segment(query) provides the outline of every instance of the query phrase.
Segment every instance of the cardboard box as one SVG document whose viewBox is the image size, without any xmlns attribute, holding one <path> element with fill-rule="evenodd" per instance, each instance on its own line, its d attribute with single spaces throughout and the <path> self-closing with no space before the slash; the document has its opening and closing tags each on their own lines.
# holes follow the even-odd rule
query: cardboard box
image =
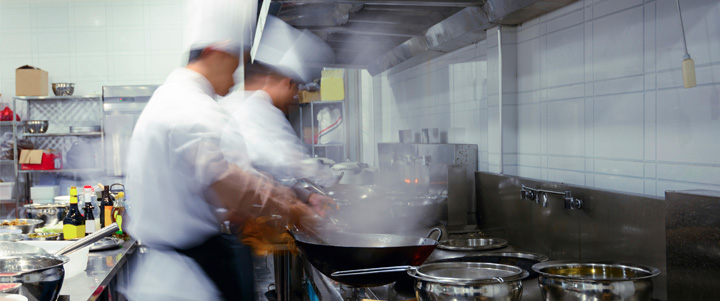
<svg viewBox="0 0 720 301">
<path fill-rule="evenodd" d="M 62 169 L 62 157 L 59 151 L 49 149 L 45 150 L 41 149 L 37 150 L 33 149 L 22 149 L 18 161 L 21 165 L 21 170 L 47 170 Z"/>
<path fill-rule="evenodd" d="M 317 91 L 312 92 L 303 90 L 298 93 L 299 99 L 299 103 L 308 103 L 314 101 L 320 101 L 321 99 L 321 92 Z"/>
<path fill-rule="evenodd" d="M 27 65 L 25 65 L 16 69 L 16 96 L 48 96 L 48 72 L 39 68 Z"/>
<path fill-rule="evenodd" d="M 340 69 L 330 69 L 322 71 L 321 86 L 321 99 L 324 101 L 336 101 L 343 100 L 345 95 L 344 88 L 344 70 Z"/>
</svg>

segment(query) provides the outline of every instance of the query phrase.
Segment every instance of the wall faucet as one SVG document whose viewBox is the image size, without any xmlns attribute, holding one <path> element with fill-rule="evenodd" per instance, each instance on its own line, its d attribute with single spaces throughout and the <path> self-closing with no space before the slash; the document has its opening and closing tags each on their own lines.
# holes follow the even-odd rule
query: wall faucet
<svg viewBox="0 0 720 301">
<path fill-rule="evenodd" d="M 580 199 L 573 197 L 571 191 L 565 191 L 563 192 L 531 188 L 523 184 L 521 188 L 521 200 L 530 200 L 543 207 L 548 207 L 548 194 L 554 194 L 563 196 L 564 204 L 565 209 L 574 210 L 581 210 L 584 202 Z"/>
</svg>

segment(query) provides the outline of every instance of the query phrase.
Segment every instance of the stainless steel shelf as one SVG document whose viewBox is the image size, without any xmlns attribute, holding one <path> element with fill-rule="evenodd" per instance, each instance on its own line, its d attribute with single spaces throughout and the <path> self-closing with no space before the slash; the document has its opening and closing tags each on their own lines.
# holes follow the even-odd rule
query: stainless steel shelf
<svg viewBox="0 0 720 301">
<path fill-rule="evenodd" d="M 15 98 L 19 100 L 33 101 L 36 100 L 42 101 L 43 100 L 67 100 L 80 99 L 97 100 L 101 98 L 101 95 L 87 95 L 85 96 L 16 96 Z"/>
<path fill-rule="evenodd" d="M 14 121 L 0 121 L 0 126 L 13 126 Z M 16 125 L 19 126 L 23 126 L 23 121 L 17 121 Z"/>
<path fill-rule="evenodd" d="M 104 172 L 104 169 L 58 169 L 54 170 L 18 170 L 18 172 L 22 174 L 39 173 L 100 173 Z"/>
<path fill-rule="evenodd" d="M 22 133 L 18 134 L 19 136 L 28 137 L 54 137 L 75 136 L 93 136 L 98 137 L 102 135 L 102 132 L 90 132 L 86 133 L 39 133 L 35 134 L 27 133 Z"/>
<path fill-rule="evenodd" d="M 312 147 L 342 147 L 345 145 L 341 143 L 331 143 L 329 144 L 320 144 L 312 145 Z"/>
<path fill-rule="evenodd" d="M 13 164 L 16 162 L 13 160 L 0 160 L 0 165 Z"/>
</svg>

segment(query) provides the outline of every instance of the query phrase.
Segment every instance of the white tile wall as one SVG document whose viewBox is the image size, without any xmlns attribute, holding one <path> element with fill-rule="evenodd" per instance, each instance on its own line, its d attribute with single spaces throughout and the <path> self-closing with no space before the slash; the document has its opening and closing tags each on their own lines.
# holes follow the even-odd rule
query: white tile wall
<svg viewBox="0 0 720 301">
<path fill-rule="evenodd" d="M 76 82 L 75 94 L 80 95 L 100 93 L 102 85 L 143 84 L 160 84 L 173 68 L 183 65 L 183 39 L 185 4 L 186 0 L 172 1 L 146 0 L 51 0 L 0 0 L 0 92 L 3 96 L 3 101 L 9 102 L 15 94 L 15 68 L 27 64 L 39 67 L 49 72 L 49 82 Z"/>
<path fill-rule="evenodd" d="M 504 123 L 505 138 L 515 139 L 504 152 L 505 173 L 528 177 L 629 192 L 663 196 L 666 189 L 720 189 L 720 63 L 720 3 L 716 0 L 681 1 L 689 51 L 697 65 L 698 87 L 683 90 L 680 63 L 683 55 L 682 38 L 674 0 L 581 0 L 569 6 L 527 22 L 513 30 L 514 45 L 504 57 L 517 55 L 514 62 L 504 64 L 509 70 L 498 76 L 497 32 L 489 29 L 487 40 L 397 74 L 376 76 L 373 80 L 375 89 L 373 115 L 383 121 L 373 123 L 375 135 L 370 143 L 395 140 L 399 129 L 420 129 L 430 124 L 464 129 L 464 143 L 478 143 L 480 170 L 499 171 L 498 134 L 498 78 L 515 72 L 515 87 L 505 85 L 503 115 L 510 114 L 513 124 Z M 453 65 L 451 61 L 462 57 L 463 63 Z M 473 92 L 469 85 L 483 87 Z M 449 108 L 445 108 L 444 97 L 449 100 Z M 366 152 L 377 151 L 372 147 L 366 147 Z"/>
</svg>

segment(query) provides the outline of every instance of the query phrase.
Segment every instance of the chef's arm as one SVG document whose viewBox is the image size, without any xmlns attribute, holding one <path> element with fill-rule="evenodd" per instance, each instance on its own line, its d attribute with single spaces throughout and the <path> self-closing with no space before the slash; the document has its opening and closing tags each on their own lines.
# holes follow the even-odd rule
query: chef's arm
<svg viewBox="0 0 720 301">
<path fill-rule="evenodd" d="M 213 197 L 224 208 L 230 211 L 230 214 L 244 218 L 251 218 L 263 215 L 269 215 L 273 214 L 283 216 L 289 224 L 293 224 L 305 227 L 312 227 L 312 218 L 315 214 L 310 207 L 299 201 L 291 189 L 277 184 L 272 180 L 244 170 L 235 165 L 230 164 L 226 170 L 210 186 Z"/>
</svg>

